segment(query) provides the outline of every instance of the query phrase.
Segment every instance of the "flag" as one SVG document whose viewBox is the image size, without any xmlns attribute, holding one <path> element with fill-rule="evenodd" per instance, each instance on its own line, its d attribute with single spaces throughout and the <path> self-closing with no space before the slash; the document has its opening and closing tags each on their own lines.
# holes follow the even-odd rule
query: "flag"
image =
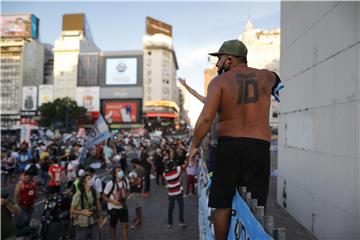
<svg viewBox="0 0 360 240">
<path fill-rule="evenodd" d="M 88 138 L 84 147 L 82 151 L 80 159 L 80 163 L 82 163 L 86 158 L 86 154 L 89 148 L 93 147 L 95 145 L 103 142 L 112 136 L 106 123 L 101 114 L 95 124 L 90 131 Z"/>
</svg>

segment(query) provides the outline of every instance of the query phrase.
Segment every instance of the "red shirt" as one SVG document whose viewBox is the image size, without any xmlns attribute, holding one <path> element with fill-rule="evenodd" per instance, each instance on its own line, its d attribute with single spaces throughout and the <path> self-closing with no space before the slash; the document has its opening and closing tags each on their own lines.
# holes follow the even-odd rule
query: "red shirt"
<svg viewBox="0 0 360 240">
<path fill-rule="evenodd" d="M 21 185 L 21 188 L 20 193 L 18 197 L 18 201 L 20 206 L 23 207 L 32 207 L 34 204 L 36 196 L 36 185 L 35 181 L 31 180 L 27 182 L 26 182 L 22 180 L 20 181 Z"/>
<path fill-rule="evenodd" d="M 49 184 L 47 185 L 52 186 L 60 186 L 62 182 L 62 178 L 64 169 L 58 164 L 54 164 L 50 166 L 48 172 L 50 177 Z"/>
</svg>

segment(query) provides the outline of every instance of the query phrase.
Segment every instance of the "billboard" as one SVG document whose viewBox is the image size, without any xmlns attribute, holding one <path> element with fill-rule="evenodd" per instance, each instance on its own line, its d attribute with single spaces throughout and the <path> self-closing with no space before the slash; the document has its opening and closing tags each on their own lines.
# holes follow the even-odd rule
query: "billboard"
<svg viewBox="0 0 360 240">
<path fill-rule="evenodd" d="M 39 93 L 38 106 L 40 106 L 45 103 L 52 102 L 53 100 L 53 85 L 39 85 Z"/>
<path fill-rule="evenodd" d="M 136 85 L 137 83 L 137 65 L 138 67 L 137 58 L 135 57 L 131 57 L 127 58 L 107 58 L 106 61 L 106 79 L 105 84 L 108 85 Z"/>
<path fill-rule="evenodd" d="M 172 37 L 172 26 L 170 25 L 155 19 L 151 18 L 152 17 L 147 17 L 146 20 L 146 33 L 150 35 L 153 35 L 157 33 L 161 33 L 167 35 L 167 36 Z"/>
<path fill-rule="evenodd" d="M 103 114 L 106 120 L 110 123 L 136 123 L 141 122 L 141 100 L 103 100 L 102 105 Z"/>
<path fill-rule="evenodd" d="M 25 86 L 27 87 L 23 87 L 22 96 L 22 110 L 25 111 L 36 111 L 37 109 L 37 87 L 35 86 Z"/>
<path fill-rule="evenodd" d="M 36 16 L 29 14 L 21 14 L 17 15 L 1 15 L 1 37 L 13 37 L 28 38 L 30 37 L 36 39 L 38 38 L 39 28 L 39 20 Z"/>
<path fill-rule="evenodd" d="M 100 109 L 99 105 L 100 97 L 100 88 L 98 87 L 77 87 L 76 92 L 76 100 L 78 105 L 86 108 L 88 112 L 98 112 Z"/>
</svg>

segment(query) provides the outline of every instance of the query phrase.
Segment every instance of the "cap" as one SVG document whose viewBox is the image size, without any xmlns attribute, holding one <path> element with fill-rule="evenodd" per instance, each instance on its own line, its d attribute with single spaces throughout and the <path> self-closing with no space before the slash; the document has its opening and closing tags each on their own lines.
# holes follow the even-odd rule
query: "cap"
<svg viewBox="0 0 360 240">
<path fill-rule="evenodd" d="M 246 57 L 247 55 L 247 49 L 244 43 L 236 39 L 234 40 L 229 40 L 224 42 L 220 48 L 218 52 L 210 53 L 209 54 L 209 55 L 216 56 L 223 55 L 225 54 L 234 56 L 239 57 Z"/>
<path fill-rule="evenodd" d="M 81 177 L 85 175 L 85 171 L 82 169 L 81 168 L 78 172 L 78 176 Z"/>
</svg>

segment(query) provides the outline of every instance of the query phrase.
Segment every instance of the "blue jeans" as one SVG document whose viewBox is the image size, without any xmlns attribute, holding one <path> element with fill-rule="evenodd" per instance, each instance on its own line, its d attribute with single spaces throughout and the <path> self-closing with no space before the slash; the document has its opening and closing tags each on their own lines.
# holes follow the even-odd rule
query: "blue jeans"
<svg viewBox="0 0 360 240">
<path fill-rule="evenodd" d="M 97 240 L 99 237 L 98 227 L 95 225 L 90 225 L 87 227 L 79 227 L 77 226 L 75 230 L 75 240 Z"/>
</svg>

